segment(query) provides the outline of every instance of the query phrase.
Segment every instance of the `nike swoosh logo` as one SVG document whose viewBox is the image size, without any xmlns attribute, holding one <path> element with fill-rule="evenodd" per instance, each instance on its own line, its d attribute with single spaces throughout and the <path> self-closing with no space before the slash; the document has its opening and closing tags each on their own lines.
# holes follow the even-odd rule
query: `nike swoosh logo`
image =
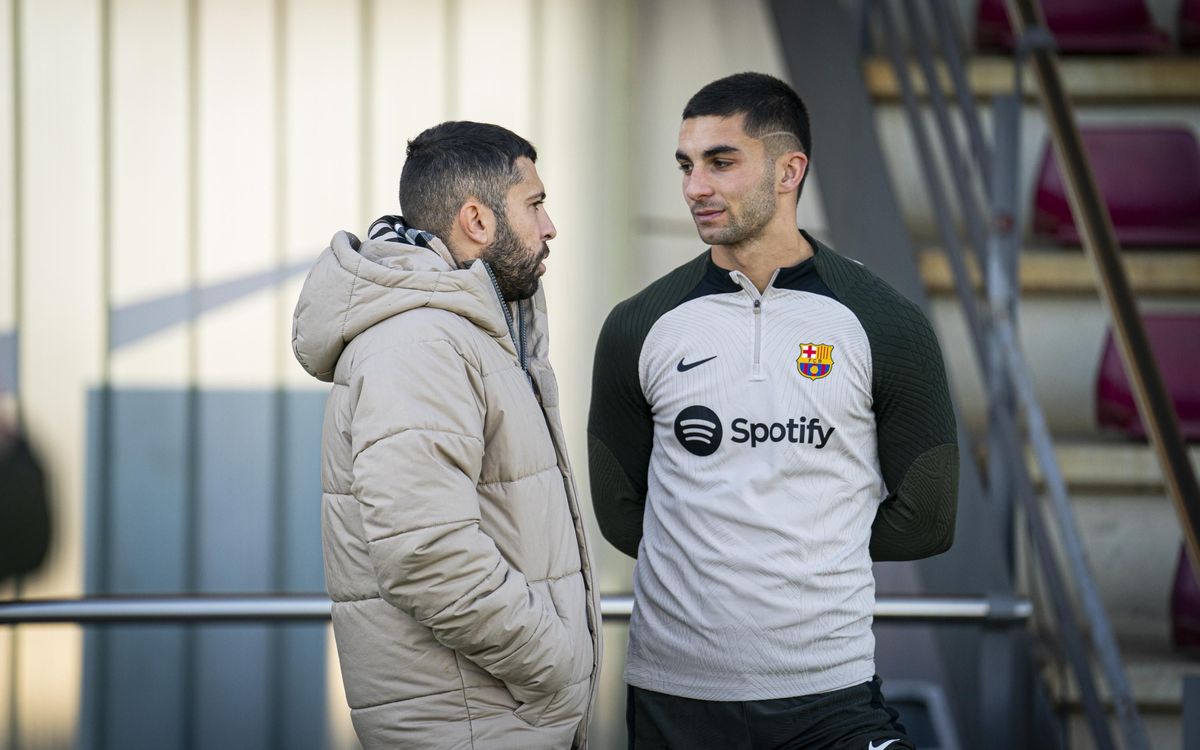
<svg viewBox="0 0 1200 750">
<path fill-rule="evenodd" d="M 883 750 L 893 743 L 899 740 L 897 739 L 891 739 L 881 745 L 876 746 L 873 741 L 868 745 L 868 750 Z"/>
<path fill-rule="evenodd" d="M 716 355 L 708 358 L 685 364 L 683 359 L 680 360 L 677 366 L 677 371 L 684 372 L 699 366 L 716 358 Z"/>
</svg>

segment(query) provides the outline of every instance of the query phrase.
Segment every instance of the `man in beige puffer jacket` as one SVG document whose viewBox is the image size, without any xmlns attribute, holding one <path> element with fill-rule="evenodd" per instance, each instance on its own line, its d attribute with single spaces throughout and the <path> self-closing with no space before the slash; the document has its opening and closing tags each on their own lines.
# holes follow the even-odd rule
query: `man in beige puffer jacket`
<svg viewBox="0 0 1200 750">
<path fill-rule="evenodd" d="M 372 225 L 366 242 L 339 231 L 309 273 L 295 311 L 292 342 L 297 359 L 313 377 L 333 383 L 324 419 L 322 522 L 326 579 L 344 685 L 355 729 L 364 748 L 495 749 L 584 748 L 601 655 L 599 610 L 588 546 L 560 421 L 558 388 L 548 360 L 545 304 L 539 281 L 555 230 L 544 209 L 545 191 L 535 169 L 536 152 L 526 140 L 496 125 L 449 121 L 426 131 L 410 142 L 399 195 L 408 220 L 388 215 Z"/>
</svg>

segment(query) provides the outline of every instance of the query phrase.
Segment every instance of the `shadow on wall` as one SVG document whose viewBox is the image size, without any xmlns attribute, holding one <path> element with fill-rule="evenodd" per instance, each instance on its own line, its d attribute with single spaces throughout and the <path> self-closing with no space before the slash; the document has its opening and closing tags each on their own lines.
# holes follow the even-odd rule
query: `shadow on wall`
<svg viewBox="0 0 1200 750">
<path fill-rule="evenodd" d="M 87 587 L 89 595 L 169 593 L 314 593 L 324 591 L 320 528 L 320 440 L 325 394 L 319 391 L 246 390 L 119 389 L 89 394 L 89 487 L 87 507 Z M 151 625 L 90 627 L 85 639 L 83 735 L 91 748 L 324 747 L 326 736 L 326 630 L 323 624 L 239 625 Z"/>
</svg>

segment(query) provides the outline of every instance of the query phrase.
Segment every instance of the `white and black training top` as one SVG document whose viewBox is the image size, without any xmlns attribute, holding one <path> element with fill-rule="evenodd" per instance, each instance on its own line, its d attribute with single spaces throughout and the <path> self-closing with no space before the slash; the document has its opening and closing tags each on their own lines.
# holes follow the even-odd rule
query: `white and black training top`
<svg viewBox="0 0 1200 750">
<path fill-rule="evenodd" d="M 953 537 L 958 473 L 956 428 L 940 351 L 930 324 L 919 308 L 861 265 L 841 257 L 805 233 L 816 255 L 793 267 L 778 270 L 761 296 L 747 277 L 715 266 L 708 251 L 660 279 L 610 312 L 597 345 L 588 432 L 592 495 L 601 530 L 613 545 L 637 559 L 625 681 L 631 685 L 672 695 L 709 700 L 759 700 L 821 693 L 868 681 L 874 672 L 872 559 L 917 559 L 947 550 Z"/>
</svg>

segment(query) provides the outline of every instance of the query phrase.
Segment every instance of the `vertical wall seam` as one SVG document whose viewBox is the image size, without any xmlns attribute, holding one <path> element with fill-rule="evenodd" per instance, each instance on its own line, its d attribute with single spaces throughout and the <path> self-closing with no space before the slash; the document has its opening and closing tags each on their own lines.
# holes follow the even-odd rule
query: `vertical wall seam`
<svg viewBox="0 0 1200 750">
<path fill-rule="evenodd" d="M 13 393 L 18 429 L 24 428 L 24 413 L 21 384 L 21 332 L 23 301 L 24 205 L 22 199 L 23 167 L 23 134 L 22 87 L 21 0 L 11 0 L 10 15 L 13 131 L 12 136 L 12 193 L 14 258 L 13 291 L 14 308 L 13 379 Z M 20 653 L 19 644 L 22 627 L 16 625 L 10 629 L 9 649 L 8 704 L 9 721 L 7 743 L 10 748 L 19 748 L 20 729 L 18 687 L 18 676 L 20 672 Z M 14 598 L 21 598 L 23 577 L 16 577 L 13 589 Z"/>
<path fill-rule="evenodd" d="M 99 43 L 99 183 L 100 303 L 102 320 L 98 426 L 92 433 L 98 441 L 96 448 L 96 527 L 100 532 L 100 538 L 94 539 L 98 589 L 104 594 L 114 594 L 110 543 L 115 539 L 112 487 L 113 425 L 113 404 L 111 378 L 112 252 L 112 184 L 112 76 L 112 0 L 100 0 L 98 37 Z M 102 750 L 108 746 L 109 715 L 112 704 L 110 693 L 105 687 L 111 664 L 111 627 L 101 627 L 94 632 L 95 662 L 91 683 L 93 687 L 93 718 L 95 722 L 94 747 Z"/>
<path fill-rule="evenodd" d="M 285 120 L 287 104 L 287 36 L 288 14 L 287 0 L 275 0 L 273 24 L 273 68 L 274 101 L 273 124 L 274 154 L 273 224 L 276 268 L 274 333 L 278 336 L 286 324 L 282 286 L 288 225 L 285 221 L 285 207 L 287 203 L 287 138 Z M 274 421 L 272 440 L 273 482 L 272 505 L 272 558 L 270 562 L 270 579 L 274 592 L 285 591 L 286 551 L 285 526 L 285 437 L 288 433 L 288 418 L 283 384 L 285 360 L 282 347 L 275 346 L 275 383 L 272 408 Z M 283 750 L 285 736 L 281 728 L 285 712 L 284 701 L 285 638 L 289 625 L 269 625 L 268 644 L 269 714 L 267 718 L 268 745 Z"/>
<path fill-rule="evenodd" d="M 443 0 L 443 19 L 444 55 L 443 66 L 444 76 L 443 80 L 445 117 L 450 120 L 456 119 L 462 108 L 459 101 L 459 81 L 458 41 L 459 5 L 458 0 Z"/>
<path fill-rule="evenodd" d="M 13 130 L 11 143 L 12 153 L 12 193 L 14 258 L 13 293 L 14 308 L 13 371 L 13 394 L 18 428 L 23 428 L 25 412 L 21 395 L 21 325 L 23 317 L 23 287 L 22 283 L 24 246 L 24 205 L 22 188 L 24 160 L 23 147 L 24 143 L 22 98 L 23 94 L 21 57 L 22 51 L 20 0 L 11 0 L 10 12 L 12 93 Z"/>
<path fill-rule="evenodd" d="M 371 195 L 374 177 L 374 118 L 375 114 L 374 97 L 375 82 L 374 67 L 374 9 L 373 0 L 359 0 L 359 7 L 359 140 L 358 144 L 359 174 L 359 191 L 358 212 L 361 225 L 365 229 L 371 220 Z"/>
<path fill-rule="evenodd" d="M 549 129 L 543 119 L 546 115 L 543 99 L 545 92 L 546 77 L 544 73 L 546 55 L 545 50 L 546 39 L 545 32 L 546 0 L 533 0 L 530 16 L 531 49 L 529 74 L 530 96 L 529 113 L 532 131 L 527 137 L 537 145 Z"/>
<path fill-rule="evenodd" d="M 199 162 L 200 0 L 185 0 L 186 145 L 185 166 L 187 200 L 186 215 L 186 244 L 188 287 L 185 430 L 184 443 L 185 456 L 183 552 L 185 557 L 184 572 L 186 594 L 195 594 L 198 587 L 198 542 L 196 538 L 198 516 L 199 433 L 198 354 L 197 322 L 199 311 L 198 273 L 199 269 Z M 185 626 L 183 641 L 182 695 L 183 719 L 180 723 L 180 747 L 189 750 L 195 747 L 196 723 L 197 630 L 191 626 Z"/>
</svg>

